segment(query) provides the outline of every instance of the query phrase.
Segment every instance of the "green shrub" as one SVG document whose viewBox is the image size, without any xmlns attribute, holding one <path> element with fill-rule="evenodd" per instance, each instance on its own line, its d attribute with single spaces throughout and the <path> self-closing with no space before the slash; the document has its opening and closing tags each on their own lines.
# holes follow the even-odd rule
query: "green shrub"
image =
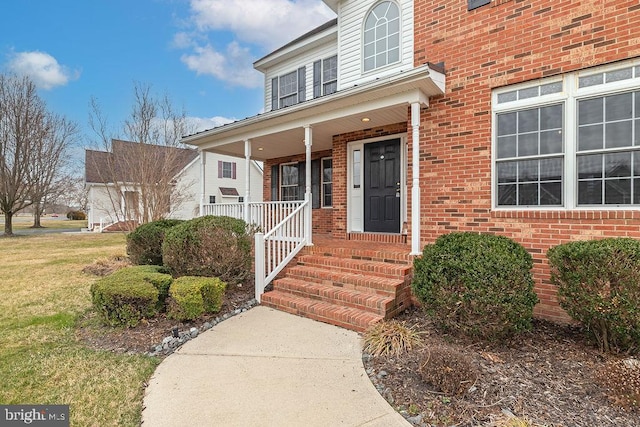
<svg viewBox="0 0 640 427">
<path fill-rule="evenodd" d="M 200 277 L 190 276 L 184 276 L 175 280 L 172 284 L 169 291 L 170 298 L 169 303 L 168 316 L 180 320 L 192 320 L 197 318 L 206 313 L 214 313 L 219 311 L 221 307 L 226 284 L 217 278 Z"/>
<path fill-rule="evenodd" d="M 164 302 L 168 294 L 169 288 L 173 279 L 170 275 L 162 273 L 162 268 L 154 266 L 135 266 L 121 269 L 95 282 L 91 287 L 92 304 L 105 324 L 112 326 L 136 326 L 141 319 L 151 317 L 164 307 Z"/>
<path fill-rule="evenodd" d="M 422 257 L 414 259 L 414 276 L 412 287 L 414 293 L 437 325 L 448 331 L 481 338 L 496 339 L 530 328 L 534 305 L 539 301 L 533 289 L 533 280 L 531 275 L 532 257 L 521 245 L 506 237 L 487 234 L 463 233 L 452 233 L 439 237 L 434 244 L 425 246 Z"/>
<path fill-rule="evenodd" d="M 252 260 L 251 255 L 252 238 L 244 221 L 228 217 L 204 216 L 187 221 L 172 228 L 167 231 L 163 245 L 163 259 L 165 264 L 175 276 L 197 276 L 218 277 L 223 281 L 230 284 L 242 283 L 251 277 Z"/>
<path fill-rule="evenodd" d="M 87 218 L 85 213 L 81 211 L 69 211 L 66 216 L 67 216 L 68 219 L 73 220 L 86 220 Z"/>
<path fill-rule="evenodd" d="M 610 238 L 601 240 L 571 242 L 548 249 L 547 256 L 550 262 L 552 283 L 558 287 L 558 299 L 561 307 L 574 319 L 582 323 L 586 330 L 598 343 L 602 351 L 637 351 L 640 347 L 640 241 L 628 238 Z"/>
<path fill-rule="evenodd" d="M 143 224 L 127 235 L 127 252 L 133 264 L 142 265 L 163 265 L 162 252 L 162 244 L 167 230 L 183 222 L 182 220 L 170 219 L 164 219 Z"/>
</svg>

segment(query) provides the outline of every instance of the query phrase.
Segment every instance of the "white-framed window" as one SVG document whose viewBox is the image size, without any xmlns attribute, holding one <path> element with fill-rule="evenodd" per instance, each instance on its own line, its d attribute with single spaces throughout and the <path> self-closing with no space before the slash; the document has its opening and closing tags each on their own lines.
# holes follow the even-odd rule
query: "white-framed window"
<svg viewBox="0 0 640 427">
<path fill-rule="evenodd" d="M 291 201 L 300 200 L 298 192 L 298 188 L 299 168 L 298 163 L 285 163 L 280 165 L 280 201 Z"/>
<path fill-rule="evenodd" d="M 397 4 L 393 1 L 382 1 L 377 4 L 370 10 L 365 19 L 363 30 L 363 69 L 365 73 L 400 61 L 400 10 Z"/>
<path fill-rule="evenodd" d="M 337 78 L 338 72 L 337 55 L 335 55 L 324 59 L 315 61 L 313 65 L 313 97 L 315 98 L 326 95 L 329 95 L 337 91 Z"/>
<path fill-rule="evenodd" d="M 218 161 L 218 178 L 223 178 L 236 179 L 236 162 Z"/>
<path fill-rule="evenodd" d="M 305 101 L 306 74 L 305 67 L 300 68 L 272 79 L 272 95 L 272 108 L 273 110 L 290 106 Z"/>
<path fill-rule="evenodd" d="M 332 158 L 321 158 L 321 198 L 322 201 L 321 206 L 324 207 L 332 207 Z"/>
<path fill-rule="evenodd" d="M 573 209 L 638 207 L 640 201 L 640 60 L 590 69 L 531 83 L 495 90 L 492 97 L 493 120 L 493 205 L 497 208 L 556 208 Z"/>
</svg>

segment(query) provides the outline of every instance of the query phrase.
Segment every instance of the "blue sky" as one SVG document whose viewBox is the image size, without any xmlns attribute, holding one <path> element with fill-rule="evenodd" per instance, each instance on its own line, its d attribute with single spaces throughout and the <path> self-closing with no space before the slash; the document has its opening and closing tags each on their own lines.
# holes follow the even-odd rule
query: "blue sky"
<svg viewBox="0 0 640 427">
<path fill-rule="evenodd" d="M 331 19 L 335 14 L 320 0 L 5 0 L 0 7 L 0 72 L 10 72 L 32 76 L 50 109 L 78 123 L 83 131 L 81 146 L 89 146 L 91 135 L 88 127 L 89 103 L 92 96 L 96 98 L 113 128 L 119 126 L 131 109 L 133 82 L 151 85 L 153 92 L 159 95 L 167 93 L 178 107 L 183 107 L 201 129 L 254 115 L 263 109 L 263 79 L 260 73 L 252 69 L 253 62 L 281 45 Z"/>
</svg>

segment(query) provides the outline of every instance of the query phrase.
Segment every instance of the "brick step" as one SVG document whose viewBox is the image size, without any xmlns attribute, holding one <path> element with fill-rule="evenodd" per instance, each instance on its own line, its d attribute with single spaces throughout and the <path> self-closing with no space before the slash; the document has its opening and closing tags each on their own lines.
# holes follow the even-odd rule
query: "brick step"
<svg viewBox="0 0 640 427">
<path fill-rule="evenodd" d="M 367 274 L 390 278 L 398 278 L 403 279 L 412 272 L 412 266 L 407 264 L 393 264 L 376 261 L 369 261 L 335 257 L 316 255 L 304 255 L 298 258 L 297 265 L 313 266 L 351 273 Z"/>
<path fill-rule="evenodd" d="M 340 306 L 323 301 L 314 300 L 297 296 L 289 293 L 285 293 L 277 290 L 273 290 L 262 295 L 261 302 L 262 305 L 297 315 L 320 321 L 359 332 L 363 332 L 371 325 L 383 319 L 383 316 L 354 308 Z"/>
<path fill-rule="evenodd" d="M 274 280 L 274 290 L 295 295 L 300 297 L 327 302 L 341 306 L 355 308 L 383 316 L 394 309 L 395 297 L 388 295 L 380 295 L 352 290 L 310 282 L 289 277 Z"/>
<path fill-rule="evenodd" d="M 410 254 L 406 246 L 396 247 L 392 245 L 382 245 L 374 243 L 367 245 L 360 245 L 363 247 L 348 247 L 332 246 L 319 244 L 305 248 L 305 253 L 309 254 L 330 256 L 355 259 L 390 263 L 397 264 L 411 264 L 414 257 Z"/>
<path fill-rule="evenodd" d="M 387 295 L 394 297 L 398 288 L 403 285 L 405 279 L 397 278 L 392 278 L 339 271 L 316 267 L 309 265 L 297 265 L 289 269 L 287 273 L 288 277 L 335 287 L 342 289 L 348 289 L 368 293 Z"/>
</svg>

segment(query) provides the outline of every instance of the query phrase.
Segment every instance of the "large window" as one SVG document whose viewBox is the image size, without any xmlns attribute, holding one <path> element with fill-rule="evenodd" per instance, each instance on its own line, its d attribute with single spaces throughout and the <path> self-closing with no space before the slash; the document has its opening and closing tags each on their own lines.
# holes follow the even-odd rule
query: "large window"
<svg viewBox="0 0 640 427">
<path fill-rule="evenodd" d="M 225 178 L 236 179 L 236 163 L 234 162 L 218 161 L 218 178 Z"/>
<path fill-rule="evenodd" d="M 369 71 L 400 61 L 400 14 L 399 9 L 396 3 L 391 1 L 384 1 L 377 4 L 369 13 L 366 18 L 364 23 L 363 40 L 363 68 L 365 72 Z"/>
<path fill-rule="evenodd" d="M 575 208 L 604 206 L 617 207 L 640 205 L 640 65 L 609 67 L 565 75 L 561 80 L 548 81 L 495 91 L 493 99 L 494 123 L 494 203 L 496 207 L 556 207 Z"/>
</svg>

